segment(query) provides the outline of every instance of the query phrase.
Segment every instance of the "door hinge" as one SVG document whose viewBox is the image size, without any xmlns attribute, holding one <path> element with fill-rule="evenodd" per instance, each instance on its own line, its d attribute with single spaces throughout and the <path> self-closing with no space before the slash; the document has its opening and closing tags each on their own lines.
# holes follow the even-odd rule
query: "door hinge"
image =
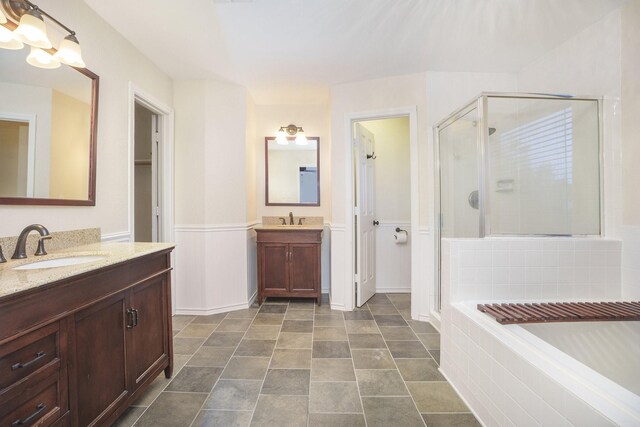
<svg viewBox="0 0 640 427">
<path fill-rule="evenodd" d="M 357 273 L 355 274 L 354 275 L 354 280 L 357 285 L 359 282 L 359 274 Z"/>
<path fill-rule="evenodd" d="M 160 207 L 158 206 L 157 205 L 155 209 L 156 211 L 156 216 L 160 216 Z"/>
</svg>

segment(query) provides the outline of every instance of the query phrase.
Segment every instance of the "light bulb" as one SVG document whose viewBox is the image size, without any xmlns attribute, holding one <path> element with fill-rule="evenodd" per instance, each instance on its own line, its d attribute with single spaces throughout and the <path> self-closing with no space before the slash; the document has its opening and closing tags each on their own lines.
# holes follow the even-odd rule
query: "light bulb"
<svg viewBox="0 0 640 427">
<path fill-rule="evenodd" d="M 0 24 L 0 48 L 15 50 L 20 49 L 24 46 L 22 42 L 15 37 L 12 31 L 5 27 Z"/>
<path fill-rule="evenodd" d="M 20 20 L 19 24 L 14 33 L 19 40 L 32 46 L 44 49 L 50 49 L 52 45 L 46 34 L 46 26 L 40 12 L 36 9 L 31 9 L 23 14 Z"/>
<path fill-rule="evenodd" d="M 288 145 L 289 142 L 288 141 L 286 133 L 282 127 L 281 127 L 279 131 L 277 132 L 276 139 L 277 144 L 282 145 Z"/>
<path fill-rule="evenodd" d="M 298 145 L 308 145 L 308 141 L 303 130 L 299 130 L 301 131 L 298 131 L 296 136 L 295 143 Z"/>
<path fill-rule="evenodd" d="M 60 67 L 60 61 L 47 52 L 39 48 L 32 46 L 30 53 L 27 57 L 26 60 L 30 65 L 41 68 L 52 69 Z"/>
<path fill-rule="evenodd" d="M 54 58 L 67 65 L 78 68 L 85 68 L 86 66 L 82 58 L 80 46 L 77 39 L 74 34 L 70 34 L 63 39 L 57 51 L 54 55 Z"/>
</svg>

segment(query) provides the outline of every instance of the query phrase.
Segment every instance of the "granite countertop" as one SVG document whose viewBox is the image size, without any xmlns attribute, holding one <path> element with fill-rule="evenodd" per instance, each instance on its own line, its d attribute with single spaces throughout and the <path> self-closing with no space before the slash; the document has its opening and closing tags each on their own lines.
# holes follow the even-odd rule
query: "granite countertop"
<svg viewBox="0 0 640 427">
<path fill-rule="evenodd" d="M 321 231 L 325 228 L 322 224 L 316 225 L 318 224 L 300 225 L 282 225 L 264 224 L 262 225 L 257 225 L 253 228 L 256 230 L 261 230 L 284 231 L 297 231 L 304 230 Z"/>
<path fill-rule="evenodd" d="M 119 263 L 149 254 L 161 251 L 175 247 L 175 243 L 95 243 L 49 251 L 49 255 L 36 257 L 30 254 L 27 259 L 15 260 L 7 259 L 7 263 L 0 263 L 0 298 L 29 290 L 57 281 Z M 72 257 L 77 256 L 101 256 L 105 258 L 82 264 L 26 270 L 15 270 L 14 268 L 23 265 L 53 259 Z"/>
</svg>

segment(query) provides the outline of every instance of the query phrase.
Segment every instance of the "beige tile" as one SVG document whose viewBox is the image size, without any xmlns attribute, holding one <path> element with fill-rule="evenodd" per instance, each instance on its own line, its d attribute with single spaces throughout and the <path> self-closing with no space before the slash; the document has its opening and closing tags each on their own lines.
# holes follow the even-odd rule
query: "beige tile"
<svg viewBox="0 0 640 427">
<path fill-rule="evenodd" d="M 285 319 L 288 320 L 313 320 L 314 318 L 314 311 L 310 310 L 294 310 L 290 309 L 285 315 Z"/>
<path fill-rule="evenodd" d="M 440 350 L 440 334 L 430 334 L 426 333 L 424 334 L 417 334 L 419 339 L 428 350 Z"/>
<path fill-rule="evenodd" d="M 253 319 L 257 313 L 259 309 L 250 308 L 249 309 L 245 309 L 229 312 L 226 317 L 227 319 L 240 318 L 244 318 Z"/>
<path fill-rule="evenodd" d="M 355 382 L 312 382 L 310 386 L 309 407 L 310 412 L 315 413 L 358 413 L 363 411 L 357 386 Z"/>
<path fill-rule="evenodd" d="M 253 410 L 256 404 L 262 385 L 262 380 L 219 380 L 213 389 L 209 397 L 204 405 L 204 409 L 239 410 Z"/>
<path fill-rule="evenodd" d="M 344 320 L 342 315 L 331 314 L 331 315 L 320 314 L 316 314 L 314 320 L 314 326 L 333 327 L 339 327 L 344 326 Z"/>
<path fill-rule="evenodd" d="M 309 395 L 310 370 L 306 369 L 269 369 L 265 378 L 263 386 L 260 393 L 264 395 Z"/>
<path fill-rule="evenodd" d="M 434 360 L 430 359 L 396 359 L 395 361 L 400 373 L 405 381 L 446 381 L 438 369 L 438 367 Z"/>
<path fill-rule="evenodd" d="M 365 419 L 363 414 L 320 414 L 310 413 L 309 418 L 308 427 L 366 427 Z"/>
<path fill-rule="evenodd" d="M 279 336 L 276 346 L 278 348 L 283 348 L 312 349 L 312 333 L 294 333 L 282 332 Z"/>
<path fill-rule="evenodd" d="M 187 366 L 214 367 L 224 367 L 236 349 L 232 347 L 216 347 L 202 346 L 187 362 Z"/>
<path fill-rule="evenodd" d="M 313 329 L 313 321 L 299 320 L 284 320 L 281 331 L 284 332 L 312 333 Z"/>
<path fill-rule="evenodd" d="M 196 419 L 192 425 L 199 427 L 218 427 L 222 426 L 227 427 L 248 427 L 250 423 L 253 412 L 251 411 L 240 411 L 218 410 L 201 410 Z"/>
<path fill-rule="evenodd" d="M 356 381 L 352 359 L 312 359 L 311 370 L 311 381 Z"/>
<path fill-rule="evenodd" d="M 348 334 L 380 333 L 377 325 L 375 321 L 371 320 L 346 320 L 345 322 Z"/>
<path fill-rule="evenodd" d="M 381 334 L 348 334 L 349 342 L 352 349 L 382 348 L 386 348 L 386 344 Z"/>
<path fill-rule="evenodd" d="M 311 349 L 276 349 L 273 354 L 270 366 L 271 369 L 311 369 Z"/>
<path fill-rule="evenodd" d="M 343 327 L 315 327 L 313 330 L 313 340 L 324 341 L 347 341 L 346 329 Z"/>
<path fill-rule="evenodd" d="M 282 325 L 284 318 L 284 314 L 262 314 L 258 313 L 253 320 L 253 325 Z"/>
<path fill-rule="evenodd" d="M 224 319 L 218 326 L 216 329 L 216 332 L 244 332 L 248 329 L 252 322 L 252 319 Z"/>
<path fill-rule="evenodd" d="M 173 344 L 174 354 L 179 354 L 190 355 L 194 353 L 204 342 L 204 338 L 183 338 L 177 337 L 173 339 Z"/>
<path fill-rule="evenodd" d="M 215 314 L 202 316 L 194 316 L 192 323 L 218 324 L 219 323 L 226 317 L 227 313 L 219 313 Z"/>
<path fill-rule="evenodd" d="M 244 332 L 215 332 L 210 335 L 208 339 L 204 342 L 203 346 L 222 347 L 231 347 L 235 348 L 239 343 L 244 335 Z"/>
<path fill-rule="evenodd" d="M 181 425 L 189 425 L 196 416 L 207 396 L 207 393 L 185 393 L 163 392 L 155 401 L 136 423 L 136 426 L 145 427 L 173 427 Z"/>
<path fill-rule="evenodd" d="M 384 370 L 375 369 L 369 370 L 355 369 L 359 390 L 361 396 L 400 396 L 409 394 L 401 377 L 396 369 Z"/>
<path fill-rule="evenodd" d="M 231 357 L 221 376 L 222 379 L 253 379 L 262 380 L 267 370 L 268 365 L 270 361 L 270 358 L 255 357 Z"/>
<path fill-rule="evenodd" d="M 351 356 L 349 346 L 347 341 L 313 341 L 313 349 L 312 358 L 350 358 Z"/>
<path fill-rule="evenodd" d="M 390 340 L 386 341 L 390 351 L 394 358 L 426 358 L 430 357 L 430 356 L 420 341 L 393 341 Z"/>
<path fill-rule="evenodd" d="M 412 320 L 408 320 L 407 322 L 412 329 L 413 329 L 415 333 L 438 333 L 438 332 L 430 323 L 421 321 Z"/>
<path fill-rule="evenodd" d="M 277 340 L 280 330 L 280 325 L 251 325 L 247 331 L 243 339 L 252 339 L 273 340 Z"/>
<path fill-rule="evenodd" d="M 271 357 L 276 341 L 274 340 L 253 340 L 243 339 L 238 346 L 233 356 L 244 356 L 267 357 Z"/>
<path fill-rule="evenodd" d="M 380 330 L 385 340 L 413 340 L 417 341 L 418 337 L 414 333 L 410 327 L 406 326 L 381 326 Z"/>
<path fill-rule="evenodd" d="M 424 423 L 411 398 L 407 397 L 363 397 L 362 399 L 366 421 L 368 427 L 424 427 Z"/>
<path fill-rule="evenodd" d="M 309 396 L 260 395 L 251 424 L 254 427 L 271 427 L 276 426 L 299 427 L 307 427 Z"/>
<path fill-rule="evenodd" d="M 469 412 L 469 410 L 462 400 L 458 396 L 454 389 L 446 382 L 408 382 L 407 386 L 420 412 L 436 412 L 440 413 L 451 412 Z"/>
<path fill-rule="evenodd" d="M 395 365 L 389 351 L 385 349 L 353 349 L 352 352 L 355 369 L 395 369 Z"/>
<path fill-rule="evenodd" d="M 222 372 L 222 368 L 218 367 L 199 367 L 185 366 L 173 379 L 164 391 L 203 393 L 209 393 Z"/>
<path fill-rule="evenodd" d="M 422 414 L 425 423 L 430 427 L 481 427 L 481 425 L 471 413 L 467 414 L 462 413 L 460 414 Z"/>
<path fill-rule="evenodd" d="M 216 327 L 216 324 L 189 324 L 182 329 L 176 336 L 182 338 L 205 338 L 209 336 L 213 332 Z"/>
</svg>

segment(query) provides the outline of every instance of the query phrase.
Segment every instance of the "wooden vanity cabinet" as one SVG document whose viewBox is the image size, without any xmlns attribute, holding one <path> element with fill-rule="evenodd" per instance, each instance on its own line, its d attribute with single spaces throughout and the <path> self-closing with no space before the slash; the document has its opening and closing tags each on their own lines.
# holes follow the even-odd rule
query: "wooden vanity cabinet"
<svg viewBox="0 0 640 427">
<path fill-rule="evenodd" d="M 108 426 L 137 399 L 162 370 L 170 378 L 173 368 L 170 290 L 170 249 L 76 276 L 17 295 L 0 298 L 0 325 L 8 325 L 0 329 L 0 427 L 11 426 L 20 419 L 26 425 L 51 426 Z M 17 359 L 32 364 L 20 369 L 27 377 L 6 376 Z"/>
<path fill-rule="evenodd" d="M 318 305 L 321 305 L 321 252 L 322 230 L 265 230 L 257 229 L 258 286 L 258 293 L 257 300 L 259 305 L 267 297 L 297 297 L 316 298 Z"/>
</svg>

